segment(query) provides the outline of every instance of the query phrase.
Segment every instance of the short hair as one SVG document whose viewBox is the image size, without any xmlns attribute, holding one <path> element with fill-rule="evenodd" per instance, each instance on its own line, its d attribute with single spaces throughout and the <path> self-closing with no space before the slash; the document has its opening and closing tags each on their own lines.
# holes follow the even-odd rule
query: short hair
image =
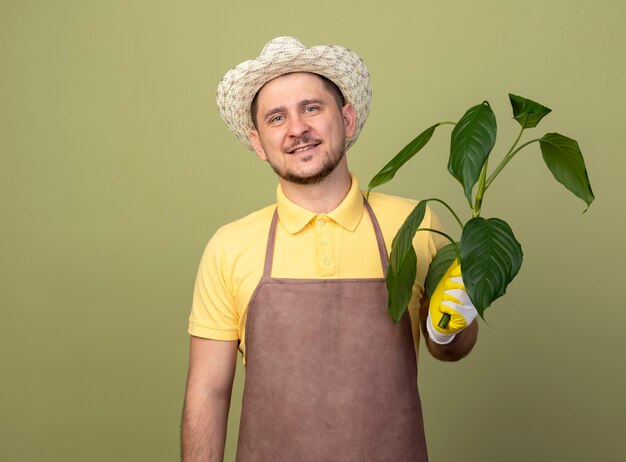
<svg viewBox="0 0 626 462">
<path fill-rule="evenodd" d="M 313 73 L 315 75 L 321 79 L 323 84 L 325 88 L 333 97 L 340 110 L 345 104 L 345 99 L 341 91 L 337 85 L 333 81 L 322 75 Z M 258 129 L 257 123 L 258 95 L 261 89 L 259 89 L 255 95 L 252 101 L 251 106 L 251 116 L 254 127 Z"/>
</svg>

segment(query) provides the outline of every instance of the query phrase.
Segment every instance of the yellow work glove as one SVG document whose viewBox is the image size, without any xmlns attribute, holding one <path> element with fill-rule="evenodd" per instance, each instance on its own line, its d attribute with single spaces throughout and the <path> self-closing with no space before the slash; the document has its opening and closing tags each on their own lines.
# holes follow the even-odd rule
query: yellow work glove
<svg viewBox="0 0 626 462">
<path fill-rule="evenodd" d="M 456 259 L 446 272 L 438 284 L 430 300 L 429 311 L 426 325 L 429 336 L 433 341 L 439 344 L 448 344 L 454 339 L 455 335 L 469 325 L 478 314 L 469 297 L 465 289 L 461 274 L 461 268 Z M 445 312 L 451 316 L 449 324 L 445 329 L 441 328 L 437 325 Z"/>
</svg>

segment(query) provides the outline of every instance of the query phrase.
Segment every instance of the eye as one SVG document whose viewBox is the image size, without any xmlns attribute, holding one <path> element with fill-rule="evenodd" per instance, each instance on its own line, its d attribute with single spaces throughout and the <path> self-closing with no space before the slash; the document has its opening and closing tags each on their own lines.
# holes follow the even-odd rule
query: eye
<svg viewBox="0 0 626 462">
<path fill-rule="evenodd" d="M 282 115 L 277 115 L 269 119 L 269 122 L 272 123 L 278 123 L 284 120 L 284 116 Z"/>
<path fill-rule="evenodd" d="M 311 113 L 316 112 L 319 108 L 316 106 L 307 106 L 306 108 L 305 106 L 304 112 L 309 113 Z"/>
</svg>

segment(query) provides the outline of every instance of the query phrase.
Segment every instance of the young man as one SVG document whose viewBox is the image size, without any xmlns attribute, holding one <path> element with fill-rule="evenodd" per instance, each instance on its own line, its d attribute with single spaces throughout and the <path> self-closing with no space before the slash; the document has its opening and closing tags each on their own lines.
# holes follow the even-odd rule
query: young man
<svg viewBox="0 0 626 462">
<path fill-rule="evenodd" d="M 391 240 L 417 202 L 373 192 L 367 202 L 348 168 L 346 151 L 356 140 L 368 116 L 371 94 L 369 74 L 362 60 L 348 49 L 332 46 L 306 48 L 293 37 L 280 37 L 269 42 L 257 59 L 244 62 L 227 73 L 218 88 L 218 108 L 232 132 L 261 159 L 268 162 L 278 176 L 277 203 L 219 229 L 208 244 L 199 267 L 189 328 L 191 339 L 189 372 L 183 419 L 183 460 L 222 461 L 237 349 L 241 351 L 247 368 L 237 456 L 239 462 L 262 461 L 427 461 L 427 456 L 417 383 L 416 358 L 420 323 L 432 355 L 444 360 L 457 360 L 468 354 L 477 339 L 476 312 L 464 290 L 458 266 L 440 283 L 444 301 L 430 304 L 423 300 L 423 284 L 429 263 L 444 243 L 436 233 L 417 233 L 414 244 L 418 257 L 418 272 L 408 313 L 397 326 L 388 315 L 385 277 Z M 444 311 L 452 315 L 451 329 L 444 331 L 434 326 Z M 428 210 L 422 227 L 438 228 L 436 217 Z"/>
</svg>

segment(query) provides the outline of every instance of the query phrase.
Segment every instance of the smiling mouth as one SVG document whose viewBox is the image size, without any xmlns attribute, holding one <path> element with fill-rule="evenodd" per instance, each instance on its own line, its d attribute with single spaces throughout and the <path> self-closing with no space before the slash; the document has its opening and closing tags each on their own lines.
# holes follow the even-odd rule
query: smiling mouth
<svg viewBox="0 0 626 462">
<path fill-rule="evenodd" d="M 301 146 L 298 146 L 292 149 L 287 151 L 290 154 L 299 154 L 297 153 L 305 152 L 316 147 L 320 144 L 318 141 L 317 143 L 313 143 Z"/>
</svg>

